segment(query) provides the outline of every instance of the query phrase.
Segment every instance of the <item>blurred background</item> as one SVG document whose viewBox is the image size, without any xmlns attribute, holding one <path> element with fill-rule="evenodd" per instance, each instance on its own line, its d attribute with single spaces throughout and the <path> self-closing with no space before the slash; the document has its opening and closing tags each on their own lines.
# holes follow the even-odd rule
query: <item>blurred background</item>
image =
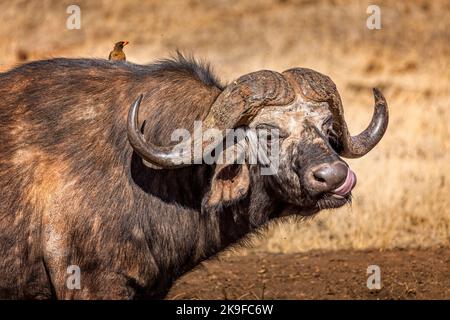
<svg viewBox="0 0 450 320">
<path fill-rule="evenodd" d="M 125 49 L 128 61 L 144 64 L 171 55 L 176 48 L 211 62 L 216 73 L 226 82 L 243 74 L 262 69 L 281 71 L 293 67 L 307 67 L 328 75 L 335 81 L 342 97 L 351 133 L 359 133 L 370 121 L 373 105 L 372 86 L 381 88 L 390 106 L 391 118 L 387 134 L 380 144 L 364 158 L 348 161 L 358 176 L 352 207 L 323 212 L 312 220 L 273 225 L 254 241 L 251 247 L 238 249 L 236 254 L 246 255 L 252 252 L 292 253 L 318 249 L 322 250 L 448 246 L 450 242 L 450 80 L 450 1 L 401 1 L 293 0 L 232 1 L 219 0 L 159 1 L 126 0 L 115 1 L 16 0 L 0 2 L 0 72 L 27 61 L 55 57 L 86 57 L 107 58 L 115 42 L 123 39 L 131 42 Z M 376 3 L 381 9 L 381 30 L 370 30 L 366 27 L 367 7 Z M 67 7 L 76 3 L 81 9 L 81 30 L 66 29 Z"/>
</svg>

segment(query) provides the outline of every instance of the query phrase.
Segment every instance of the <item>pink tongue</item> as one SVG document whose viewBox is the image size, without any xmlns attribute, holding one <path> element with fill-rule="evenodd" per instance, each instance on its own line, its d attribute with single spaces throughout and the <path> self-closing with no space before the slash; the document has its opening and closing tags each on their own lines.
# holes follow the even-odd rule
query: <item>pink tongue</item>
<svg viewBox="0 0 450 320">
<path fill-rule="evenodd" d="M 349 167 L 346 178 L 343 184 L 334 190 L 332 192 L 337 195 L 341 196 L 345 196 L 349 193 L 350 193 L 356 183 L 356 175 Z"/>
</svg>

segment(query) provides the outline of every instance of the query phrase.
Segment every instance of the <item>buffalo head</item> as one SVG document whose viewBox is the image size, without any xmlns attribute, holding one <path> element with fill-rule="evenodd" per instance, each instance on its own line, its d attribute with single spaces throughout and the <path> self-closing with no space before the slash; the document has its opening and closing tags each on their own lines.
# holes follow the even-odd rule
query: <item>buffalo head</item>
<svg viewBox="0 0 450 320">
<path fill-rule="evenodd" d="M 217 129 L 226 137 L 228 129 L 240 128 L 246 131 L 261 131 L 276 132 L 276 135 L 266 134 L 266 142 L 277 146 L 277 166 L 273 174 L 260 176 L 268 193 L 287 204 L 297 213 L 307 215 L 325 208 L 334 208 L 339 207 L 350 201 L 351 192 L 356 183 L 356 175 L 342 158 L 358 158 L 370 151 L 382 138 L 388 125 L 388 109 L 385 99 L 379 90 L 374 89 L 375 105 L 373 117 L 367 129 L 355 136 L 350 135 L 345 121 L 342 103 L 335 85 L 329 77 L 309 69 L 295 68 L 281 73 L 263 70 L 245 75 L 228 85 L 215 100 L 203 122 L 202 130 Z M 203 138 L 186 141 L 183 147 L 176 150 L 172 147 L 154 145 L 143 137 L 137 118 L 139 106 L 142 97 L 139 97 L 130 109 L 128 116 L 128 135 L 129 141 L 135 152 L 143 159 L 144 163 L 153 168 L 174 169 L 200 163 L 204 153 L 195 154 L 191 145 L 200 145 L 210 152 L 218 144 L 208 144 Z M 212 205 L 242 199 L 251 190 L 255 175 L 260 174 L 259 164 L 216 163 L 207 202 Z M 252 145 L 251 135 L 246 135 L 244 150 L 247 158 Z M 225 148 L 237 148 L 234 144 Z"/>
</svg>

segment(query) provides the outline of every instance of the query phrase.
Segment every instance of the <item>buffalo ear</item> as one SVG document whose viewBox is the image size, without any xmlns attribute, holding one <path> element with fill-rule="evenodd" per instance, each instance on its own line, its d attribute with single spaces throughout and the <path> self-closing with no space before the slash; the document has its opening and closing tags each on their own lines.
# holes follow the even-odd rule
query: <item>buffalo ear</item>
<svg viewBox="0 0 450 320">
<path fill-rule="evenodd" d="M 221 204 L 228 204 L 233 203 L 245 197 L 249 191 L 250 181 L 249 168 L 244 164 L 217 164 L 214 175 L 212 179 L 210 191 L 205 203 L 209 206 L 213 206 Z"/>
</svg>

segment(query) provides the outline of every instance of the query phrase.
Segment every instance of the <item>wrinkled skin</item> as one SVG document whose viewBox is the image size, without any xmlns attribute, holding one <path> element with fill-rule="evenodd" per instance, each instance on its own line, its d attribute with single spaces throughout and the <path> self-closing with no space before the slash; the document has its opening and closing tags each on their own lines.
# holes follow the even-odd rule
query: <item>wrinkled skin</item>
<svg viewBox="0 0 450 320">
<path fill-rule="evenodd" d="M 337 208 L 350 201 L 350 193 L 346 198 L 338 200 L 331 197 L 327 197 L 322 194 L 315 194 L 306 188 L 304 181 L 307 169 L 317 164 L 326 162 L 343 161 L 336 153 L 328 140 L 331 128 L 332 116 L 327 103 L 310 102 L 299 96 L 292 105 L 280 107 L 269 107 L 262 110 L 252 123 L 251 127 L 257 128 L 261 123 L 268 124 L 281 129 L 284 136 L 280 138 L 281 155 L 278 173 L 274 175 L 267 176 L 267 182 L 271 189 L 284 201 L 296 207 L 298 215 L 308 215 L 314 213 L 324 208 Z"/>
</svg>

